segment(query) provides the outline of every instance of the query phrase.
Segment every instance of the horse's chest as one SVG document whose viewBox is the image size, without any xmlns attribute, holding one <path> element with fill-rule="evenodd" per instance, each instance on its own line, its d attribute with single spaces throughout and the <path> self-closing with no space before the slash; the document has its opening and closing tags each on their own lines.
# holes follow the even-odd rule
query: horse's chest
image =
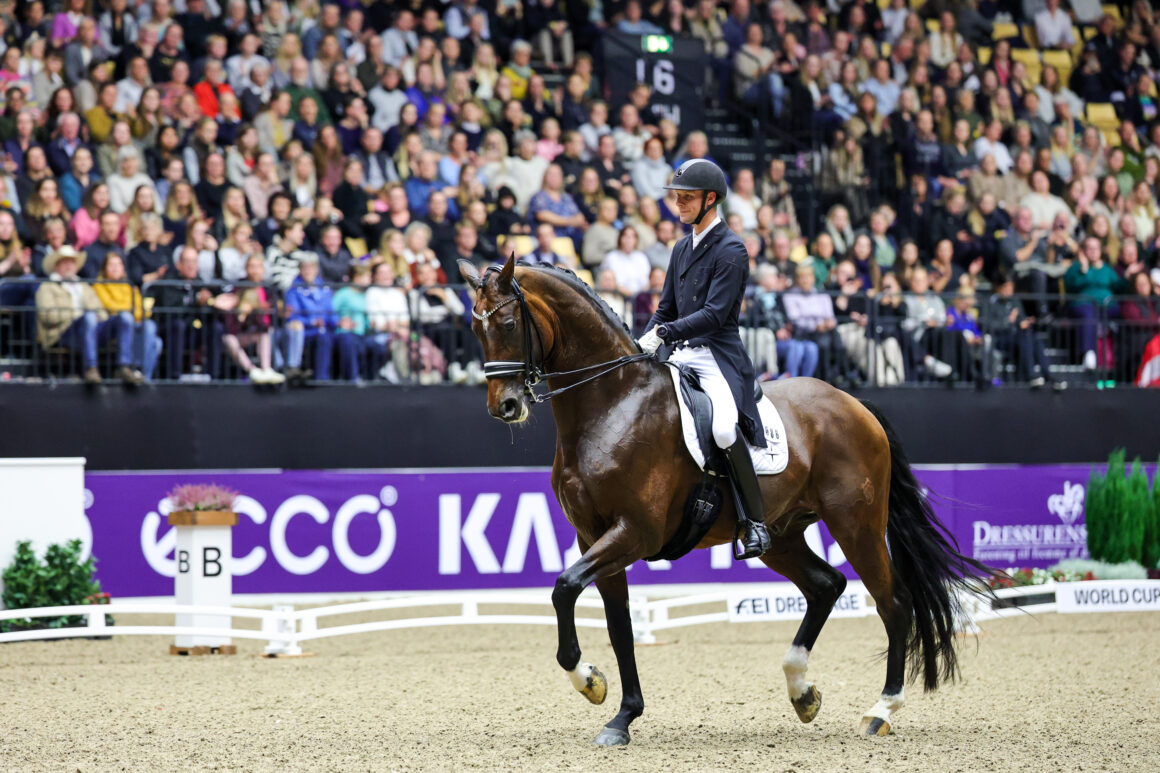
<svg viewBox="0 0 1160 773">
<path fill-rule="evenodd" d="M 599 431 L 587 433 L 566 451 L 561 451 L 557 463 L 556 494 L 571 523 L 579 528 L 579 521 L 589 522 L 598 513 L 610 514 L 626 508 L 640 506 L 634 495 L 650 476 L 652 470 L 666 455 L 665 448 L 676 448 L 671 437 L 676 415 L 657 406 L 648 411 L 641 404 L 628 409 L 616 405 L 610 407 L 605 418 L 614 419 L 616 412 L 622 409 L 636 420 L 633 424 L 624 425 L 614 420 Z"/>
<path fill-rule="evenodd" d="M 579 454 L 557 468 L 558 472 L 554 487 L 557 498 L 566 517 L 582 538 L 589 540 L 599 536 L 605 526 L 604 517 L 620 509 L 616 505 L 617 492 L 623 493 L 629 484 L 625 469 L 616 467 L 607 454 Z"/>
</svg>

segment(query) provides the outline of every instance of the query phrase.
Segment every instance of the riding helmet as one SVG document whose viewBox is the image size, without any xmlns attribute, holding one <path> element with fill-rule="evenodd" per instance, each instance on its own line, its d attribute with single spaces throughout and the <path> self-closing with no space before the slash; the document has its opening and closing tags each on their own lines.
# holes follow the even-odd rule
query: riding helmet
<svg viewBox="0 0 1160 773">
<path fill-rule="evenodd" d="M 676 170 L 670 183 L 664 189 L 691 191 L 712 191 L 717 193 L 717 202 L 722 204 L 728 192 L 726 177 L 724 173 L 718 165 L 708 159 L 691 159 L 686 161 Z"/>
</svg>

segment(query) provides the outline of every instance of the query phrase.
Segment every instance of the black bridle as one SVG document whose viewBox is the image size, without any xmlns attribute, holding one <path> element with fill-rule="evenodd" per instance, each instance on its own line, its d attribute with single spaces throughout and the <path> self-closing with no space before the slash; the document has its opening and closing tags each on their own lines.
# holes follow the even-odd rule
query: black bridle
<svg viewBox="0 0 1160 773">
<path fill-rule="evenodd" d="M 546 372 L 545 365 L 551 359 L 556 344 L 546 355 L 542 355 L 538 363 L 534 360 L 533 347 L 533 332 L 542 354 L 544 347 L 539 327 L 530 311 L 524 293 L 513 275 L 511 282 L 513 295 L 497 304 L 489 310 L 481 313 L 472 308 L 472 316 L 485 324 L 497 312 L 508 305 L 518 303 L 521 316 L 525 321 L 523 328 L 523 361 L 486 361 L 482 368 L 487 379 L 523 375 L 524 394 L 534 403 L 542 403 L 572 389 L 597 379 L 631 363 L 651 359 L 655 356 L 643 352 L 622 356 L 616 359 L 569 371 Z M 600 371 L 572 384 L 538 394 L 533 387 L 544 381 L 591 372 Z M 481 291 L 489 274 L 501 272 L 500 267 L 492 266 L 486 270 L 480 284 Z"/>
</svg>

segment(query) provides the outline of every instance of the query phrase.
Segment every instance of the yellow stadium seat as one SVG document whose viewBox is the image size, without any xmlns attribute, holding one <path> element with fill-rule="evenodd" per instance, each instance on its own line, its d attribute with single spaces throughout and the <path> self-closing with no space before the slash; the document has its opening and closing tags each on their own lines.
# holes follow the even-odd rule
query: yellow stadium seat
<svg viewBox="0 0 1160 773">
<path fill-rule="evenodd" d="M 1011 49 L 1011 57 L 1013 62 L 1019 62 L 1023 64 L 1026 70 L 1028 78 L 1032 84 L 1037 84 L 1040 79 L 1042 68 L 1038 51 L 1027 49 Z"/>
<path fill-rule="evenodd" d="M 925 23 L 926 28 L 929 34 L 936 34 L 939 32 L 940 28 L 939 20 L 935 19 L 927 19 Z"/>
<path fill-rule="evenodd" d="M 558 236 L 551 242 L 551 250 L 555 253 L 568 260 L 571 265 L 578 265 L 578 258 L 573 240 L 565 236 Z"/>
<path fill-rule="evenodd" d="M 497 238 L 497 245 L 498 251 L 502 254 L 510 253 L 514 251 L 518 259 L 528 256 L 534 251 L 536 246 L 536 242 L 531 236 L 525 235 L 502 235 Z"/>
<path fill-rule="evenodd" d="M 1112 4 L 1103 4 L 1101 7 L 1103 13 L 1114 18 L 1117 23 L 1117 27 L 1123 25 L 1123 19 L 1119 6 Z"/>
<path fill-rule="evenodd" d="M 1061 72 L 1065 70 L 1070 71 L 1074 66 L 1072 56 L 1068 51 L 1056 50 L 1044 50 L 1042 53 L 1043 64 L 1052 66 Z"/>
<path fill-rule="evenodd" d="M 992 55 L 992 49 L 989 47 L 977 47 L 976 53 L 977 59 L 979 64 L 985 66 L 990 62 Z"/>
<path fill-rule="evenodd" d="M 992 40 L 997 41 L 1011 38 L 1015 38 L 1019 36 L 1019 29 L 1017 25 L 1012 23 L 995 23 L 993 26 Z"/>
<path fill-rule="evenodd" d="M 1033 65 L 1029 64 L 1025 65 L 1026 69 L 1028 85 L 1032 87 L 1039 84 L 1042 74 L 1042 65 L 1037 63 Z"/>
<path fill-rule="evenodd" d="M 344 241 L 346 247 L 352 256 L 357 259 L 367 255 L 369 251 L 366 240 L 362 238 L 347 237 Z"/>
<path fill-rule="evenodd" d="M 1070 78 L 1072 73 L 1072 69 L 1056 68 L 1061 82 L 1066 86 L 1070 82 Z"/>
<path fill-rule="evenodd" d="M 1061 81 L 1065 84 L 1069 82 L 1070 75 L 1074 67 L 1073 59 L 1070 53 L 1066 51 L 1052 50 L 1046 50 L 1042 52 L 1043 62 L 1044 66 L 1053 66 L 1057 71 Z"/>
<path fill-rule="evenodd" d="M 1036 50 L 1015 48 L 1011 50 L 1010 54 L 1013 61 L 1021 61 L 1029 67 L 1040 67 L 1040 53 Z"/>
<path fill-rule="evenodd" d="M 1033 24 L 1025 24 L 1020 27 L 1024 40 L 1030 49 L 1039 49 L 1040 47 L 1036 30 Z"/>
<path fill-rule="evenodd" d="M 1116 147 L 1122 144 L 1120 135 L 1115 130 L 1104 130 L 1103 133 L 1107 147 Z"/>
<path fill-rule="evenodd" d="M 892 50 L 891 44 L 887 42 L 883 42 L 880 46 L 881 56 L 884 58 L 889 57 Z"/>
<path fill-rule="evenodd" d="M 1072 28 L 1072 35 L 1075 42 L 1070 51 L 1074 63 L 1078 62 L 1082 54 L 1086 41 L 1091 36 L 1087 33 L 1089 28 L 1079 28 L 1073 25 Z"/>
<path fill-rule="evenodd" d="M 1113 105 L 1109 103 L 1096 103 L 1090 102 L 1086 104 L 1085 113 L 1085 121 L 1089 123 L 1105 132 L 1114 131 L 1118 128 L 1121 122 L 1115 112 Z"/>
<path fill-rule="evenodd" d="M 890 0 L 877 0 L 877 4 L 880 10 L 884 10 L 890 6 Z"/>
</svg>

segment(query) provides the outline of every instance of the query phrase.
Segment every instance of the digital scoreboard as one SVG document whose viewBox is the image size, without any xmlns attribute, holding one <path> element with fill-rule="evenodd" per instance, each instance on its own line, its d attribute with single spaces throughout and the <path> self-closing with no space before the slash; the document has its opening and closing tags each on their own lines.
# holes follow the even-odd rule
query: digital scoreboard
<svg viewBox="0 0 1160 773">
<path fill-rule="evenodd" d="M 648 84 L 652 91 L 651 100 L 654 116 L 642 116 L 646 123 L 653 123 L 663 117 L 668 117 L 676 123 L 683 134 L 704 128 L 706 57 L 703 42 L 697 39 L 683 39 L 665 35 L 632 35 L 613 31 L 605 35 L 603 40 L 605 81 L 609 88 L 611 105 L 614 111 L 628 100 L 629 93 L 640 82 Z M 613 112 L 609 121 L 615 125 L 618 116 Z"/>
</svg>

